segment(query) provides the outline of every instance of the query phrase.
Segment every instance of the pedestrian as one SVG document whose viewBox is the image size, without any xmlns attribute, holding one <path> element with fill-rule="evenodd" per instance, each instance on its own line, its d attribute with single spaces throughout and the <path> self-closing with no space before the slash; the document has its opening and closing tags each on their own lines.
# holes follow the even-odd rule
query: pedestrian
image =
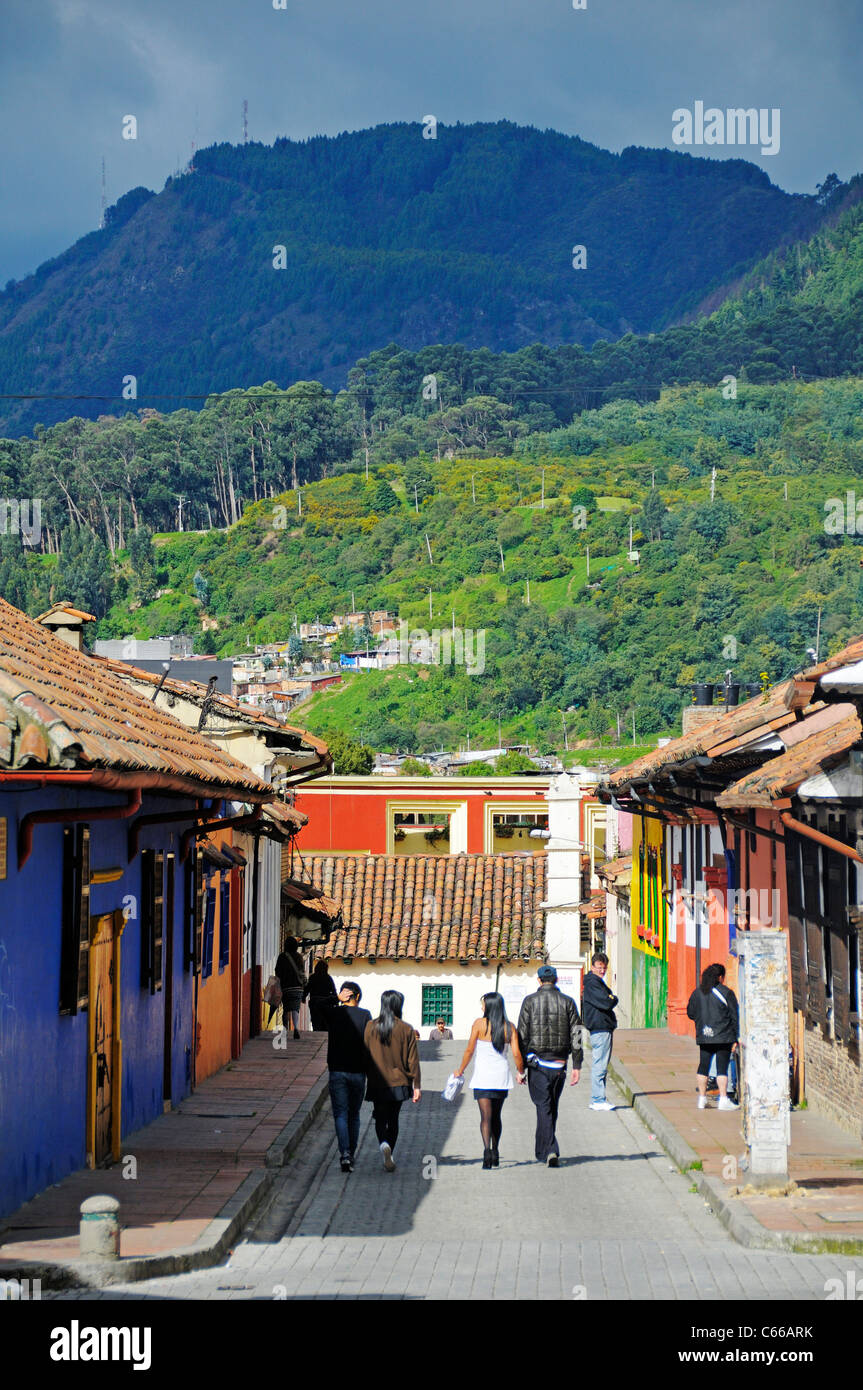
<svg viewBox="0 0 863 1390">
<path fill-rule="evenodd" d="M 553 966 L 543 965 L 538 969 L 539 989 L 523 999 L 519 1016 L 518 1029 L 520 1047 L 526 1066 L 529 1091 L 537 1113 L 535 1144 L 535 1158 L 549 1167 L 558 1167 L 560 1148 L 555 1134 L 560 1098 L 565 1081 L 567 1058 L 571 1053 L 573 1066 L 571 1085 L 578 1084 L 583 1060 L 580 1017 L 575 1001 L 557 989 L 557 973 Z M 518 1077 L 522 1085 L 525 1077 Z"/>
<path fill-rule="evenodd" d="M 463 1075 L 475 1051 L 476 1057 L 471 1084 L 480 1112 L 480 1125 L 483 1144 L 483 1170 L 499 1166 L 499 1143 L 502 1131 L 502 1106 L 513 1083 L 505 1048 L 510 1047 L 520 1080 L 524 1075 L 524 1065 L 517 1032 L 506 1016 L 504 1000 L 498 992 L 488 992 L 481 997 L 482 1015 L 474 1021 L 460 1068 L 453 1073 L 457 1078 Z"/>
<path fill-rule="evenodd" d="M 438 1017 L 435 1022 L 435 1026 L 430 1033 L 428 1040 L 434 1042 L 448 1040 L 453 1040 L 453 1033 L 446 1025 L 446 1020 L 442 1017 Z"/>
<path fill-rule="evenodd" d="M 701 1050 L 697 1076 L 698 1097 L 697 1106 L 700 1110 L 708 1108 L 707 1081 L 713 1057 L 716 1063 L 716 1076 L 719 1092 L 718 1110 L 736 1110 L 740 1107 L 728 1097 L 728 1073 L 731 1054 L 739 1039 L 739 1011 L 737 998 L 732 990 L 724 985 L 725 969 L 721 963 L 712 963 L 703 971 L 700 985 L 691 994 L 687 1007 L 687 1015 L 695 1024 L 696 1042 Z"/>
<path fill-rule="evenodd" d="M 591 970 L 585 975 L 582 997 L 582 1016 L 585 1029 L 589 1032 L 591 1045 L 591 1109 L 605 1111 L 614 1110 L 615 1106 L 606 1099 L 606 1078 L 612 1050 L 613 1033 L 617 1025 L 614 1010 L 619 1001 L 607 985 L 604 979 L 608 966 L 608 956 L 598 951 L 592 956 Z"/>
<path fill-rule="evenodd" d="M 352 1173 L 359 1136 L 360 1113 L 365 1091 L 368 1055 L 364 1039 L 365 1026 L 371 1021 L 371 1012 L 359 1007 L 362 994 L 360 986 L 352 981 L 345 981 L 338 993 L 339 1006 L 329 1008 L 327 1064 L 329 1072 L 329 1091 L 339 1150 L 340 1166 L 343 1173 Z"/>
<path fill-rule="evenodd" d="M 328 965 L 325 959 L 321 958 L 316 963 L 304 990 L 304 998 L 308 997 L 312 1031 L 327 1031 L 329 1017 L 337 998 L 337 992 L 333 981 L 329 974 Z"/>
<path fill-rule="evenodd" d="M 286 1032 L 292 1027 L 294 1039 L 299 1039 L 299 1013 L 304 995 L 306 979 L 302 956 L 299 950 L 297 939 L 289 935 L 285 939 L 282 951 L 276 963 L 275 971 L 282 988 L 283 1024 Z"/>
<path fill-rule="evenodd" d="M 366 1025 L 364 1035 L 368 1056 L 367 1098 L 372 1102 L 376 1133 L 385 1169 L 390 1172 L 395 1169 L 393 1153 L 398 1137 L 400 1108 L 404 1101 L 410 1099 L 416 1104 L 421 1098 L 421 1078 L 415 1029 L 401 1019 L 405 996 L 398 991 L 389 990 L 382 993 L 379 1016 Z"/>
</svg>

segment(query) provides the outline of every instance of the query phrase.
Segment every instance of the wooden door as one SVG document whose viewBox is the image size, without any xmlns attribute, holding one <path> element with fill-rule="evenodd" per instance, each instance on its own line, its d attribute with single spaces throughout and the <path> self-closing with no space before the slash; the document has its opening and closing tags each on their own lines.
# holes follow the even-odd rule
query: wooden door
<svg viewBox="0 0 863 1390">
<path fill-rule="evenodd" d="M 114 913 L 91 917 L 89 958 L 90 978 L 89 1011 L 89 1100 L 88 1155 L 90 1166 L 95 1166 L 112 1156 L 112 1102 L 115 1060 L 114 1033 L 115 963 L 114 940 Z"/>
</svg>

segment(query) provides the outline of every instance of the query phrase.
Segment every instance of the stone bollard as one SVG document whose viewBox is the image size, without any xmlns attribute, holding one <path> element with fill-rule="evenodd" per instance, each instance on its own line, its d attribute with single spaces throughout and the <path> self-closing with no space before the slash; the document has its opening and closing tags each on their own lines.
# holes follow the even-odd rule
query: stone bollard
<svg viewBox="0 0 863 1390">
<path fill-rule="evenodd" d="M 88 1198 L 81 1205 L 79 1245 L 81 1258 L 118 1259 L 120 1252 L 119 1200 L 111 1196 L 99 1195 Z"/>
</svg>

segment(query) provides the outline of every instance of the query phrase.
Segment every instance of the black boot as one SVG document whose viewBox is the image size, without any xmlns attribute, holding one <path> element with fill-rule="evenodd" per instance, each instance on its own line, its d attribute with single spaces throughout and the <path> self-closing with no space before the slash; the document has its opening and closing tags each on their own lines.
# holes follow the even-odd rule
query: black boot
<svg viewBox="0 0 863 1390">
<path fill-rule="evenodd" d="M 496 1142 L 494 1143 L 491 1150 L 492 1158 L 491 1166 L 495 1168 L 499 1167 L 499 1150 Z"/>
<path fill-rule="evenodd" d="M 483 1156 L 483 1169 L 491 1169 L 493 1165 L 493 1151 L 489 1148 L 485 1148 Z"/>
</svg>

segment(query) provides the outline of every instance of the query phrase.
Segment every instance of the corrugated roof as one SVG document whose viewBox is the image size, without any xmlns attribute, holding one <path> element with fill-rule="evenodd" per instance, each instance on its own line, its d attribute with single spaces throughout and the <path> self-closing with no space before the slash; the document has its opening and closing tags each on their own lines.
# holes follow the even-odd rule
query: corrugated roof
<svg viewBox="0 0 863 1390">
<path fill-rule="evenodd" d="M 273 790 L 236 760 L 144 698 L 98 661 L 74 648 L 0 598 L 0 770 L 109 770 L 122 774 L 131 785 L 146 776 L 146 785 L 177 788 L 178 778 L 194 795 L 209 787 L 257 801 L 272 798 Z"/>
<path fill-rule="evenodd" d="M 443 856 L 304 856 L 304 865 L 314 884 L 340 904 L 345 926 L 330 938 L 327 955 L 425 960 L 524 960 L 543 957 L 545 925 L 544 910 L 547 871 L 545 854 L 512 854 L 478 855 L 459 854 Z"/>
</svg>

